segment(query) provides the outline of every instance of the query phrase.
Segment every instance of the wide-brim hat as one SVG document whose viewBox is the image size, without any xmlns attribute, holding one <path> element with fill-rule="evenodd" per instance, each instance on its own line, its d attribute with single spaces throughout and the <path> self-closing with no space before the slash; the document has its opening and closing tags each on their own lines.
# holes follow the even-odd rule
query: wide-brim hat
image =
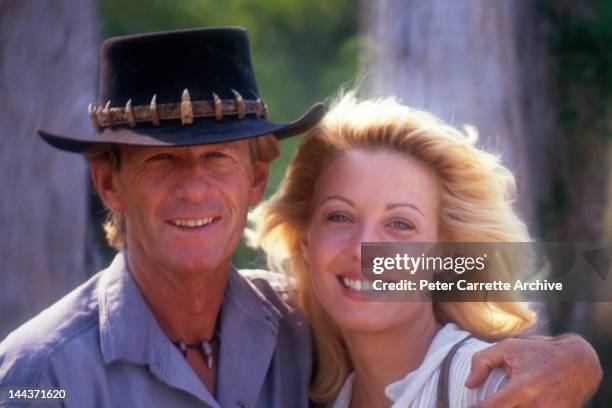
<svg viewBox="0 0 612 408">
<path fill-rule="evenodd" d="M 315 103 L 299 118 L 289 123 L 280 123 L 267 120 L 268 108 L 260 98 L 252 66 L 246 29 L 237 27 L 192 29 L 109 38 L 102 44 L 100 66 L 99 106 L 89 105 L 89 115 L 98 132 L 90 137 L 68 136 L 41 129 L 37 132 L 50 145 L 66 151 L 82 152 L 98 144 L 122 144 L 148 146 L 185 146 L 225 142 L 272 134 L 279 139 L 302 133 L 315 125 L 325 113 L 323 103 Z"/>
</svg>

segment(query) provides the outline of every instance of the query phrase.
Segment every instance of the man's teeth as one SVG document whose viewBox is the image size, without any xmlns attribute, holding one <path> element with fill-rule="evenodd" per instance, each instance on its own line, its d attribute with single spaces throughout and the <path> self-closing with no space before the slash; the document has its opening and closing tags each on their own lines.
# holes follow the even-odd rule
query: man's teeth
<svg viewBox="0 0 612 408">
<path fill-rule="evenodd" d="M 351 279 L 346 277 L 341 277 L 341 281 L 345 287 L 353 291 L 360 291 L 360 292 L 372 290 L 372 285 L 370 281 L 366 280 L 355 279 Z"/>
<path fill-rule="evenodd" d="M 192 228 L 199 227 L 209 224 L 210 224 L 213 220 L 212 216 L 208 218 L 195 219 L 185 220 L 173 220 L 172 222 L 175 226 Z"/>
</svg>

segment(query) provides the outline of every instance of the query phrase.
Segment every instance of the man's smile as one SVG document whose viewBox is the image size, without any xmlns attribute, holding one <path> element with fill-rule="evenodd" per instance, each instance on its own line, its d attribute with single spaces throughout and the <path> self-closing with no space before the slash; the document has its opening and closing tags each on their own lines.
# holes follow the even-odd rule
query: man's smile
<svg viewBox="0 0 612 408">
<path fill-rule="evenodd" d="M 182 228 L 197 228 L 209 225 L 219 220 L 221 217 L 204 217 L 200 218 L 187 218 L 170 220 L 169 223 L 177 227 Z"/>
</svg>

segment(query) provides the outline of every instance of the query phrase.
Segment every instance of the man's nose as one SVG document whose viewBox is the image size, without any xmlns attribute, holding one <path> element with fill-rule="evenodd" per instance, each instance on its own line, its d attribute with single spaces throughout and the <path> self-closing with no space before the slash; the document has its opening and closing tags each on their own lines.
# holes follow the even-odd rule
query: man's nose
<svg viewBox="0 0 612 408">
<path fill-rule="evenodd" d="M 210 173 L 200 164 L 184 166 L 180 174 L 177 174 L 177 183 L 175 189 L 175 193 L 178 198 L 190 202 L 199 202 L 207 195 L 210 190 Z"/>
</svg>

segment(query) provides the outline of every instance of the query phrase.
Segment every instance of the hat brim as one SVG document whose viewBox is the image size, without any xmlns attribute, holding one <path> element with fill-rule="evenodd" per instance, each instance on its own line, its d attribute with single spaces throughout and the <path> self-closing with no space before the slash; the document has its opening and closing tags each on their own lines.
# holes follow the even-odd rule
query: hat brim
<svg viewBox="0 0 612 408">
<path fill-rule="evenodd" d="M 323 103 L 316 103 L 303 115 L 296 120 L 289 123 L 279 123 L 248 117 L 241 119 L 234 117 L 226 117 L 218 121 L 213 118 L 196 120 L 193 125 L 181 125 L 180 122 L 174 123 L 164 123 L 163 126 L 142 125 L 132 128 L 108 128 L 88 138 L 71 137 L 56 134 L 43 129 L 38 129 L 38 134 L 53 147 L 66 151 L 80 153 L 100 144 L 118 144 L 142 146 L 187 146 L 220 143 L 250 138 L 270 134 L 275 135 L 279 140 L 302 133 L 316 125 L 324 115 L 325 109 Z"/>
</svg>

